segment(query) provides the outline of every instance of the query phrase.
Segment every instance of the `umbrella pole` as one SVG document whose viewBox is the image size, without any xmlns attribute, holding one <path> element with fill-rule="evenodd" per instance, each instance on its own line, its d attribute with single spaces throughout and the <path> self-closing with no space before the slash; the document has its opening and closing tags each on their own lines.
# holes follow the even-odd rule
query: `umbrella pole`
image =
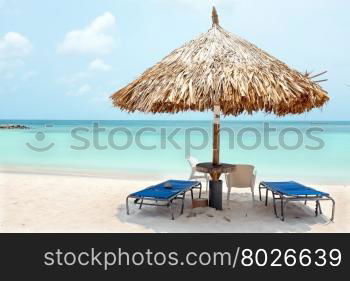
<svg viewBox="0 0 350 281">
<path fill-rule="evenodd" d="M 214 106 L 214 115 L 213 134 L 213 164 L 215 165 L 219 165 L 220 163 L 220 159 L 219 155 L 220 151 L 219 147 L 220 145 L 220 107 L 218 106 Z"/>
<path fill-rule="evenodd" d="M 209 206 L 218 210 L 222 210 L 222 181 L 219 180 L 221 173 L 217 171 L 211 173 L 211 179 L 209 185 Z M 219 150 L 220 144 L 220 106 L 214 106 L 214 113 L 213 136 L 213 166 L 220 165 L 220 148 Z"/>
</svg>

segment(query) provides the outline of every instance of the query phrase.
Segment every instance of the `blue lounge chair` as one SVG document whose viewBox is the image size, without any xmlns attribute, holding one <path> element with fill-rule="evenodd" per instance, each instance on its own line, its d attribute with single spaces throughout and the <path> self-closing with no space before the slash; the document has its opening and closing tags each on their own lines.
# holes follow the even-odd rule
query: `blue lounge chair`
<svg viewBox="0 0 350 281">
<path fill-rule="evenodd" d="M 169 208 L 171 215 L 171 217 L 174 221 L 174 216 L 173 212 L 171 208 L 174 200 L 178 199 L 182 200 L 181 214 L 183 214 L 184 207 L 184 203 L 186 192 L 190 191 L 193 200 L 193 189 L 198 188 L 199 190 L 199 198 L 201 197 L 202 185 L 200 182 L 196 181 L 170 180 L 165 182 L 152 186 L 135 193 L 130 194 L 126 199 L 126 203 L 127 213 L 129 216 L 129 199 L 134 197 L 134 204 L 138 204 L 140 210 L 144 205 L 153 206 L 161 206 Z"/>
<path fill-rule="evenodd" d="M 329 194 L 317 190 L 303 185 L 294 181 L 290 181 L 288 182 L 261 182 L 259 185 L 259 191 L 260 201 L 262 200 L 261 195 L 261 189 L 266 189 L 266 193 L 265 204 L 267 207 L 268 199 L 268 194 L 269 190 L 272 194 L 273 198 L 274 214 L 278 217 L 284 222 L 285 216 L 285 212 L 286 206 L 289 202 L 294 201 L 304 201 L 306 206 L 307 201 L 316 201 L 315 215 L 322 214 L 321 206 L 319 201 L 326 200 L 331 200 L 333 204 L 332 207 L 332 214 L 331 221 L 334 221 L 335 203 L 334 198 L 331 198 Z M 278 216 L 276 208 L 276 203 L 277 199 L 281 201 L 281 216 Z"/>
</svg>

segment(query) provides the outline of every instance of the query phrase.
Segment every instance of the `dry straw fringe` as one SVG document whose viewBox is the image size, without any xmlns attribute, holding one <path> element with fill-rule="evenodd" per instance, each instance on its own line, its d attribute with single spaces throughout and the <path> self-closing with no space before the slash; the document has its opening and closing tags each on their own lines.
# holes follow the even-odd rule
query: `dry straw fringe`
<svg viewBox="0 0 350 281">
<path fill-rule="evenodd" d="M 299 114 L 324 105 L 329 99 L 326 92 L 306 74 L 302 74 L 245 40 L 225 30 L 220 26 L 216 10 L 213 10 L 213 25 L 210 30 L 175 50 L 154 66 L 148 69 L 136 80 L 118 91 L 111 97 L 115 106 L 130 112 L 136 111 L 154 113 L 175 113 L 189 110 L 200 111 L 213 110 L 214 104 L 219 104 L 224 115 L 238 115 L 242 113 L 252 114 L 257 111 L 263 111 L 281 116 L 288 114 Z"/>
</svg>

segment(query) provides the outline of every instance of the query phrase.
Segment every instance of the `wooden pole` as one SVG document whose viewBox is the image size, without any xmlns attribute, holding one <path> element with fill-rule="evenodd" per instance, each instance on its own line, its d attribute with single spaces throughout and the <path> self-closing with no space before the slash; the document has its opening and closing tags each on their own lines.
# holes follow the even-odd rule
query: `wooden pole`
<svg viewBox="0 0 350 281">
<path fill-rule="evenodd" d="M 219 165 L 220 163 L 220 114 L 220 106 L 216 105 L 214 107 L 214 115 L 213 134 L 213 165 Z M 213 181 L 218 181 L 220 177 L 221 173 L 215 172 L 211 172 L 210 174 Z"/>
<path fill-rule="evenodd" d="M 214 106 L 214 115 L 213 134 L 213 164 L 215 165 L 219 165 L 220 163 L 220 155 L 219 157 L 220 151 L 220 110 L 220 106 Z"/>
</svg>

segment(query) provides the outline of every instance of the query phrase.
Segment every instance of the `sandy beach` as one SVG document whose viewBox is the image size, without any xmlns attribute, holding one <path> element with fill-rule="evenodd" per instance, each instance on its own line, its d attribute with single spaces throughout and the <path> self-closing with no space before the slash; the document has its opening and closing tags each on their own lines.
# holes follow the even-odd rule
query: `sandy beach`
<svg viewBox="0 0 350 281">
<path fill-rule="evenodd" d="M 246 190 L 234 189 L 229 203 L 224 199 L 224 211 L 218 211 L 208 208 L 192 209 L 189 195 L 186 202 L 184 215 L 179 216 L 180 204 L 176 211 L 176 221 L 171 221 L 167 208 L 153 207 L 145 207 L 140 211 L 135 206 L 131 206 L 131 215 L 127 217 L 125 207 L 125 199 L 128 194 L 153 184 L 161 179 L 149 179 L 143 180 L 130 177 L 126 180 L 97 176 L 84 176 L 5 172 L 0 172 L 0 232 L 110 232 L 114 233 L 149 232 L 272 232 L 350 232 L 350 208 L 348 203 L 350 199 L 349 186 L 340 185 L 330 186 L 313 185 L 323 191 L 330 192 L 336 201 L 335 223 L 329 221 L 331 203 L 326 202 L 322 203 L 324 215 L 314 217 L 314 203 L 309 203 L 308 207 L 301 204 L 290 204 L 287 208 L 286 222 L 282 222 L 274 216 L 271 203 L 267 208 L 257 197 L 255 203 L 252 202 L 250 193 Z"/>
</svg>

